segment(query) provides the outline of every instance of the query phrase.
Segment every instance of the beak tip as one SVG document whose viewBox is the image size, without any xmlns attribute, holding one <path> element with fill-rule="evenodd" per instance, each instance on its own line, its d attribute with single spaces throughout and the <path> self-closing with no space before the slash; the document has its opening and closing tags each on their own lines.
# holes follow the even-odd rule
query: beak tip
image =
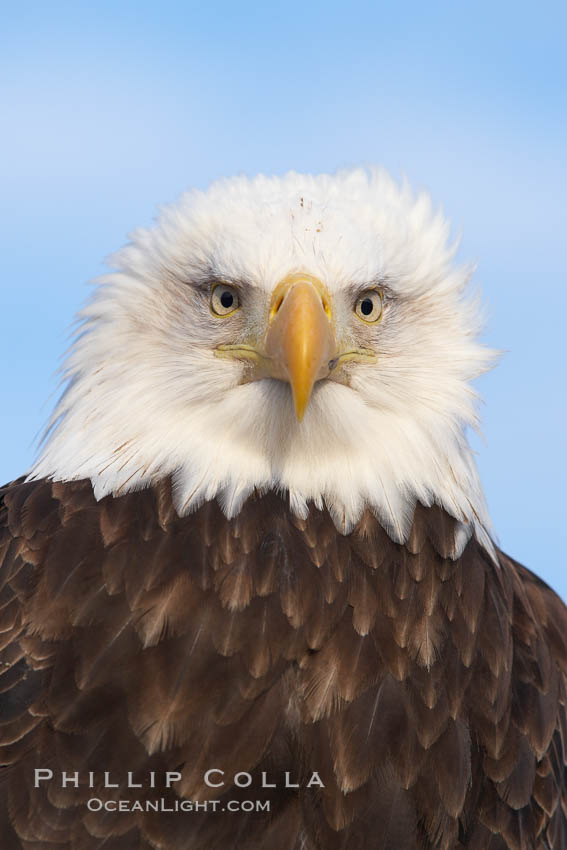
<svg viewBox="0 0 567 850">
<path fill-rule="evenodd" d="M 301 423 L 304 418 L 305 414 L 309 401 L 311 393 L 298 397 L 294 394 L 293 402 L 297 421 Z"/>
</svg>

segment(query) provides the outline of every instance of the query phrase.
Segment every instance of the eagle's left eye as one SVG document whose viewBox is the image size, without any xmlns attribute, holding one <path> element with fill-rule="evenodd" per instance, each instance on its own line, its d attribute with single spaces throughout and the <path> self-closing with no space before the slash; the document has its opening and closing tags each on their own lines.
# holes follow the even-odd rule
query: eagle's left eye
<svg viewBox="0 0 567 850">
<path fill-rule="evenodd" d="M 211 300 L 210 304 L 213 314 L 220 317 L 225 317 L 236 311 L 240 305 L 238 293 L 234 287 L 226 284 L 216 284 L 211 294 Z"/>
<path fill-rule="evenodd" d="M 355 306 L 355 314 L 363 321 L 369 323 L 375 323 L 382 317 L 383 307 L 383 299 L 382 294 L 379 290 L 373 289 L 369 289 L 362 293 L 357 300 Z"/>
</svg>

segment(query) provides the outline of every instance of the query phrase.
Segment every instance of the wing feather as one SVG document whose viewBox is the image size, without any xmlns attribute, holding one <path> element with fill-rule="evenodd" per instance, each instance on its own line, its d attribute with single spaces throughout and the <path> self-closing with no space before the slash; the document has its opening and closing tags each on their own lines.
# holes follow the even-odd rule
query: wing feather
<svg viewBox="0 0 567 850">
<path fill-rule="evenodd" d="M 284 500 L 273 494 L 250 498 L 236 518 L 228 521 L 214 502 L 182 520 L 175 514 L 169 481 L 142 492 L 95 501 L 89 482 L 17 482 L 0 491 L 0 759 L 0 822 L 5 850 L 118 850 L 238 848 L 242 850 L 413 850 L 417 848 L 562 850 L 567 844 L 566 754 L 567 750 L 567 611 L 555 594 L 530 572 L 501 553 L 498 566 L 473 538 L 457 558 L 458 523 L 438 508 L 418 505 L 407 546 L 393 543 L 373 515 L 365 514 L 351 535 L 339 535 L 327 512 L 313 508 L 304 520 L 291 516 Z M 85 803 L 92 795 L 128 798 L 125 770 L 141 777 L 169 769 L 182 772 L 177 788 L 163 791 L 166 800 L 257 797 L 270 804 L 270 813 L 193 813 L 192 818 L 134 813 L 121 817 L 89 812 Z M 31 786 L 34 767 L 96 772 L 95 787 Z M 226 786 L 214 790 L 203 785 L 203 772 L 212 766 L 226 771 Z M 261 775 L 283 778 L 287 772 L 301 788 L 261 788 Z M 251 773 L 255 792 L 235 785 L 234 773 Z M 101 787 L 104 770 L 120 777 L 117 790 Z M 325 788 L 306 786 L 313 770 L 319 772 Z M 156 791 L 144 786 L 138 797 L 149 800 Z"/>
</svg>

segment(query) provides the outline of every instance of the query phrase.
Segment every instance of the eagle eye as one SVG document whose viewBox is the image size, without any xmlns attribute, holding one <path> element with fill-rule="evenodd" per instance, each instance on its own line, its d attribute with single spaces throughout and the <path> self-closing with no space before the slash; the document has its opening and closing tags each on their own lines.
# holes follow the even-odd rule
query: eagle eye
<svg viewBox="0 0 567 850">
<path fill-rule="evenodd" d="M 363 292 L 358 298 L 355 305 L 355 312 L 359 319 L 367 323 L 376 323 L 381 319 L 383 310 L 383 297 L 381 291 L 374 289 L 370 289 Z"/>
<path fill-rule="evenodd" d="M 221 317 L 227 317 L 236 311 L 240 305 L 238 292 L 235 288 L 229 285 L 220 283 L 215 285 L 212 291 L 210 305 L 212 313 L 216 316 Z"/>
</svg>

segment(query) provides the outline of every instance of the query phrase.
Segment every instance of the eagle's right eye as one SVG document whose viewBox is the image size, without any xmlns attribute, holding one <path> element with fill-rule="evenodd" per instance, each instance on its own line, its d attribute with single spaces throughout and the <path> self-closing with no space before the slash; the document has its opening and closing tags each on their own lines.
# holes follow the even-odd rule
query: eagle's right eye
<svg viewBox="0 0 567 850">
<path fill-rule="evenodd" d="M 226 284 L 215 284 L 211 296 L 210 306 L 212 313 L 216 316 L 225 318 L 235 312 L 240 307 L 239 296 L 236 288 Z"/>
</svg>

